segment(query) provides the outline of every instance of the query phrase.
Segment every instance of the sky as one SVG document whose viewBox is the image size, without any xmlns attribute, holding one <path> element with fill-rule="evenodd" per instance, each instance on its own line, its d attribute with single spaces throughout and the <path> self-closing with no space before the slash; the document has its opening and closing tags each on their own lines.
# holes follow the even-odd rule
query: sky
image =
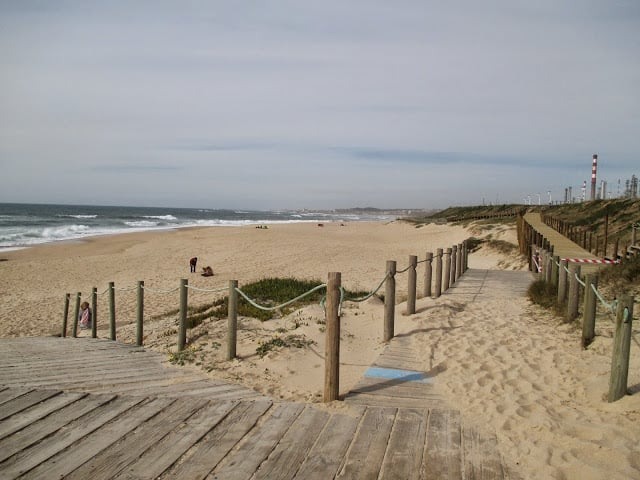
<svg viewBox="0 0 640 480">
<path fill-rule="evenodd" d="M 636 0 L 451 1 L 413 0 L 134 1 L 0 0 L 0 202 L 52 203 L 258 209 L 405 208 L 442 208 L 453 205 L 525 202 L 528 197 L 563 201 L 565 187 L 572 186 L 576 197 L 585 179 L 589 196 L 592 154 L 599 155 L 598 184 L 605 179 L 616 197 L 618 182 L 640 174 L 640 2 Z"/>
</svg>

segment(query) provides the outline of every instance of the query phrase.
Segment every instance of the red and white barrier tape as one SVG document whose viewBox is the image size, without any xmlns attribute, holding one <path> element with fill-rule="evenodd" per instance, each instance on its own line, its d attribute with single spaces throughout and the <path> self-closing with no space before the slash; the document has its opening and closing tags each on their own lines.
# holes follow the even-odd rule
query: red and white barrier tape
<svg viewBox="0 0 640 480">
<path fill-rule="evenodd" d="M 615 264 L 619 263 L 619 260 L 597 259 L 572 258 L 565 258 L 561 260 L 565 260 L 568 262 L 580 263 L 599 264 Z"/>
</svg>

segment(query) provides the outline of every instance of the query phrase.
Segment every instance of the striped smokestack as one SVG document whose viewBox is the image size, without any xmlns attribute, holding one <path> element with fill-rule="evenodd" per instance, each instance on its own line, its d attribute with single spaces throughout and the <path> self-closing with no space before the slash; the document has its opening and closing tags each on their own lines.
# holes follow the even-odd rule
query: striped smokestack
<svg viewBox="0 0 640 480">
<path fill-rule="evenodd" d="M 592 167 L 591 186 L 591 200 L 595 200 L 596 198 L 596 184 L 597 162 L 597 158 L 598 158 L 597 154 L 594 154 L 593 157 Z"/>
</svg>

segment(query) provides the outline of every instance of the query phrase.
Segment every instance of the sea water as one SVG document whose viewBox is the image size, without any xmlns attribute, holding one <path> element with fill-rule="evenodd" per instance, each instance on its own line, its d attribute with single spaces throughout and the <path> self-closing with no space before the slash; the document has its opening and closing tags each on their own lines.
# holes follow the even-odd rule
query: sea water
<svg viewBox="0 0 640 480">
<path fill-rule="evenodd" d="M 386 215 L 309 211 L 257 211 L 214 209 L 107 206 L 34 204 L 18 204 L 0 203 L 0 251 L 27 247 L 48 242 L 82 239 L 91 236 L 198 226 L 232 226 L 305 222 L 356 221 L 377 220 L 389 219 Z"/>
</svg>

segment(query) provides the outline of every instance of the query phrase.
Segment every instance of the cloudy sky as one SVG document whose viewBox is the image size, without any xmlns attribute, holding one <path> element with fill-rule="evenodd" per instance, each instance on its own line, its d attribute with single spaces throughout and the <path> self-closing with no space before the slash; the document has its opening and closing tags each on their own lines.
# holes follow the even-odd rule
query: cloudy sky
<svg viewBox="0 0 640 480">
<path fill-rule="evenodd" d="M 599 153 L 599 179 L 606 179 L 616 196 L 617 180 L 640 174 L 640 1 L 632 0 L 450 1 L 417 0 L 227 1 L 66 1 L 0 0 L 0 201 L 264 209 L 287 208 L 327 208 L 360 206 L 429 208 L 463 204 L 522 202 L 528 195 L 561 198 L 568 185 L 578 194 L 583 180 L 590 180 L 592 153 Z"/>
</svg>

